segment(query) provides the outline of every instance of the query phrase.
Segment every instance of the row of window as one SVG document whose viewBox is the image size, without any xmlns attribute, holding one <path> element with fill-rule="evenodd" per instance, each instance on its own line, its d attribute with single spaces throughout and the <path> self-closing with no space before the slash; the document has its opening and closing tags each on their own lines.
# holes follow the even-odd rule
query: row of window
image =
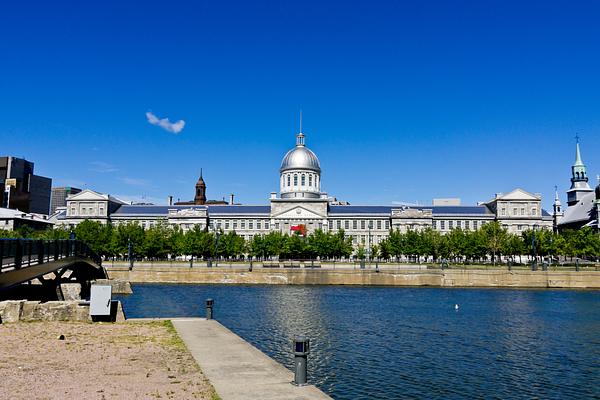
<svg viewBox="0 0 600 400">
<path fill-rule="evenodd" d="M 526 216 L 526 208 L 521 206 L 520 210 L 518 207 L 513 207 L 511 216 Z M 503 206 L 500 211 L 500 216 L 506 216 L 507 214 L 507 209 Z M 537 216 L 537 208 L 532 206 L 530 216 Z"/>
<path fill-rule="evenodd" d="M 300 174 L 296 173 L 293 174 L 289 173 L 282 176 L 282 184 L 288 187 L 292 186 L 292 181 L 294 187 L 301 186 L 306 186 L 313 187 L 313 181 L 316 188 L 318 185 L 318 174 L 307 173 L 309 174 L 304 173 Z"/>
<path fill-rule="evenodd" d="M 380 230 L 382 229 L 389 230 L 389 220 L 329 220 L 329 230 L 337 229 L 338 230 L 343 229 L 347 230 L 351 229 L 355 230 L 359 229 L 364 230 L 369 229 L 375 229 Z"/>
<path fill-rule="evenodd" d="M 460 221 L 462 220 L 432 220 L 432 227 L 437 230 L 439 225 L 439 230 L 451 230 L 456 228 L 459 229 L 469 230 L 471 229 L 476 230 L 486 222 L 484 221 L 479 222 L 475 220 L 469 221 L 471 220 Z"/>
<path fill-rule="evenodd" d="M 221 221 L 220 219 L 210 223 L 212 228 L 228 230 L 230 229 L 234 230 L 239 229 L 243 230 L 247 229 L 252 230 L 254 229 L 259 230 L 267 230 L 271 227 L 269 221 L 253 220 L 227 220 Z"/>
</svg>

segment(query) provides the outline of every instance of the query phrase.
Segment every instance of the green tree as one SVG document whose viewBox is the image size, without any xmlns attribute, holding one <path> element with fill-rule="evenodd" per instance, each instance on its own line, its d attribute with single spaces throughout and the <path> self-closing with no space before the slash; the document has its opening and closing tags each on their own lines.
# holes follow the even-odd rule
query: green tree
<svg viewBox="0 0 600 400">
<path fill-rule="evenodd" d="M 500 255 L 501 251 L 504 246 L 504 243 L 507 237 L 507 233 L 506 229 L 502 228 L 499 222 L 495 221 L 494 222 L 490 222 L 483 225 L 480 230 L 487 248 L 487 252 L 492 256 L 492 261 L 495 266 L 496 257 Z"/>
</svg>

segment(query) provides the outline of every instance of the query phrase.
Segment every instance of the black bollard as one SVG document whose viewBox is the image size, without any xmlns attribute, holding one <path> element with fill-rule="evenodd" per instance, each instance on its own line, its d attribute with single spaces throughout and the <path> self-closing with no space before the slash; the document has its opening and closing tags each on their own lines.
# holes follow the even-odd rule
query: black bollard
<svg viewBox="0 0 600 400">
<path fill-rule="evenodd" d="M 212 320 L 213 318 L 213 310 L 214 300 L 209 298 L 209 299 L 206 300 L 206 319 L 208 320 Z"/>
<path fill-rule="evenodd" d="M 295 338 L 294 343 L 294 381 L 291 383 L 297 386 L 302 386 L 307 385 L 307 355 L 309 354 L 310 346 L 310 339 L 300 336 Z"/>
</svg>

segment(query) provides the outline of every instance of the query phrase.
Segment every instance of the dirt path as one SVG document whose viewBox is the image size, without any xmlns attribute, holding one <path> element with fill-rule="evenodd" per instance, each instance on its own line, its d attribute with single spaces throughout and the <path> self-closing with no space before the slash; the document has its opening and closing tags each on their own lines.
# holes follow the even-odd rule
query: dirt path
<svg viewBox="0 0 600 400">
<path fill-rule="evenodd" d="M 218 399 L 211 385 L 205 378 L 183 343 L 176 334 L 170 322 L 117 323 L 93 323 L 44 322 L 7 324 L 0 324 L 0 399 Z M 65 335 L 65 340 L 58 339 L 59 335 Z"/>
</svg>

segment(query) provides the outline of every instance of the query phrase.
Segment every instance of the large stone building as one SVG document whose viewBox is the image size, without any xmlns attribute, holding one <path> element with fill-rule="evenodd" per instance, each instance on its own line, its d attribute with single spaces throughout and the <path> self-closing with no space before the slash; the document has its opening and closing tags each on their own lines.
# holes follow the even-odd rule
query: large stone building
<svg viewBox="0 0 600 400">
<path fill-rule="evenodd" d="M 542 209 L 540 195 L 517 189 L 505 194 L 498 194 L 487 202 L 471 206 L 461 206 L 453 199 L 438 202 L 432 206 L 357 205 L 341 204 L 321 190 L 321 171 L 319 159 L 305 144 L 305 136 L 302 132 L 297 135 L 296 146 L 284 155 L 279 171 L 279 194 L 271 193 L 268 205 L 192 204 L 164 206 L 150 205 L 127 205 L 109 196 L 86 190 L 68 198 L 67 207 L 52 217 L 59 224 L 75 225 L 84 219 L 93 219 L 116 224 L 136 221 L 146 228 L 162 222 L 187 230 L 197 226 L 211 230 L 227 232 L 234 231 L 248 239 L 274 231 L 289 233 L 300 229 L 308 234 L 318 229 L 336 232 L 341 229 L 351 236 L 355 244 L 366 243 L 376 244 L 386 237 L 391 229 L 403 231 L 433 228 L 445 234 L 453 229 L 476 230 L 486 223 L 496 220 L 511 232 L 517 233 L 534 228 L 552 229 L 552 216 Z M 205 201 L 204 186 L 197 186 L 196 200 Z"/>
<path fill-rule="evenodd" d="M 558 193 L 556 193 L 553 210 L 553 217 L 555 230 L 562 231 L 569 229 L 579 229 L 585 226 L 591 227 L 600 233 L 599 219 L 600 221 L 600 176 L 597 188 L 594 190 L 589 186 L 587 169 L 582 160 L 579 143 L 577 140 L 576 149 L 576 158 L 575 162 L 571 168 L 571 184 L 570 188 L 567 192 L 567 203 L 568 207 L 564 212 L 559 198 Z"/>
</svg>

